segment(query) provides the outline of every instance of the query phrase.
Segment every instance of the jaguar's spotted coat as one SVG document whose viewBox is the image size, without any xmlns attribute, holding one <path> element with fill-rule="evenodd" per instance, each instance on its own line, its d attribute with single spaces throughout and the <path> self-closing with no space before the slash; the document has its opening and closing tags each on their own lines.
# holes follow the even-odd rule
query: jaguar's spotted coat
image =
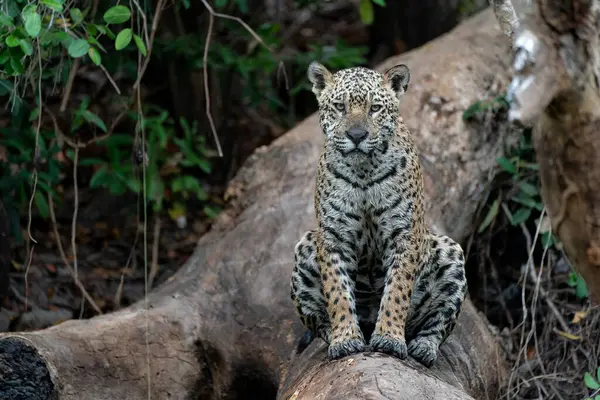
<svg viewBox="0 0 600 400">
<path fill-rule="evenodd" d="M 400 99 L 406 90 L 410 77 L 408 67 L 399 64 L 383 74 L 370 69 L 359 67 L 341 70 L 333 74 L 320 64 L 313 62 L 307 71 L 319 104 L 320 124 L 326 138 L 318 167 L 315 200 L 318 229 L 306 233 L 295 247 L 295 262 L 291 284 L 291 297 L 304 324 L 314 334 L 329 343 L 329 358 L 336 359 L 368 349 L 394 355 L 402 359 L 408 354 L 426 366 L 431 366 L 436 359 L 438 348 L 453 329 L 467 290 L 464 268 L 464 258 L 461 246 L 448 237 L 431 233 L 425 224 L 423 183 L 418 156 L 409 133 L 399 113 Z"/>
</svg>

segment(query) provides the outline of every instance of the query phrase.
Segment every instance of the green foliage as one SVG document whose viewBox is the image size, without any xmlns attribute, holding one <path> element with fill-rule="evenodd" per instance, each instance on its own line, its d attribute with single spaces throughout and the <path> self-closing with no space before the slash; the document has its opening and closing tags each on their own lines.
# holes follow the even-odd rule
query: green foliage
<svg viewBox="0 0 600 400">
<path fill-rule="evenodd" d="M 361 20 L 365 25 L 371 25 L 374 20 L 374 11 L 373 4 L 377 5 L 385 8 L 386 4 L 384 0 L 361 0 L 359 6 L 359 12 Z"/>
<path fill-rule="evenodd" d="M 242 103 L 250 107 L 265 107 L 276 115 L 285 118 L 288 106 L 280 100 L 280 91 L 283 87 L 284 81 L 281 63 L 294 66 L 286 71 L 289 84 L 289 95 L 293 98 L 305 91 L 311 91 L 306 78 L 306 69 L 312 60 L 317 59 L 330 69 L 339 69 L 365 63 L 366 47 L 351 47 L 339 39 L 333 46 L 321 44 L 310 45 L 307 52 L 281 55 L 277 57 L 263 46 L 254 46 L 251 52 L 245 46 L 237 48 L 213 40 L 209 49 L 207 62 L 220 85 L 223 93 L 227 92 L 233 76 L 243 83 L 240 94 Z M 190 34 L 176 37 L 168 41 L 160 42 L 155 51 L 156 56 L 165 60 L 180 57 L 192 68 L 200 70 L 203 66 L 205 40 L 203 34 Z M 256 29 L 257 34 L 261 37 L 267 46 L 276 48 L 281 36 L 280 25 L 275 23 L 264 23 Z M 250 34 L 236 22 L 222 21 L 223 28 L 233 37 L 250 42 L 254 40 Z M 296 120 L 282 120 L 278 122 L 287 127 L 293 126 Z"/>
<path fill-rule="evenodd" d="M 463 112 L 463 121 L 470 121 L 483 112 L 488 111 L 497 112 L 501 110 L 506 108 L 508 105 L 504 93 L 490 100 L 486 101 L 478 101 L 473 104 Z"/>
<path fill-rule="evenodd" d="M 569 276 L 568 285 L 575 288 L 575 292 L 576 296 L 580 299 L 584 299 L 588 297 L 588 292 L 586 284 L 583 278 L 580 274 L 575 271 L 572 271 Z"/>
<path fill-rule="evenodd" d="M 109 54 L 101 43 L 107 38 L 114 41 L 115 50 L 122 50 L 128 47 L 133 38 L 136 46 L 145 57 L 147 52 L 146 43 L 129 28 L 124 28 L 115 35 L 110 27 L 125 23 L 131 19 L 131 10 L 125 5 L 113 6 L 104 13 L 103 18 L 88 19 L 90 8 L 84 10 L 74 7 L 68 7 L 64 0 L 43 0 L 31 3 L 20 0 L 7 0 L 6 5 L 1 8 L 0 15 L 0 59 L 2 85 L 6 86 L 10 78 L 17 78 L 26 74 L 32 74 L 34 78 L 43 73 L 42 79 L 54 79 L 55 75 L 48 70 L 41 71 L 37 68 L 29 68 L 30 64 L 36 62 L 36 54 L 40 52 L 45 62 L 67 56 L 73 59 L 83 59 L 98 65 L 102 64 L 102 53 Z"/>
<path fill-rule="evenodd" d="M 37 210 L 43 218 L 49 217 L 49 209 L 47 198 L 50 193 L 55 198 L 57 194 L 55 190 L 56 186 L 61 180 L 61 166 L 56 158 L 59 148 L 53 141 L 53 132 L 41 130 L 37 142 L 39 146 L 38 156 L 35 156 L 35 131 L 30 128 L 23 129 L 15 125 L 5 128 L 0 128 L 0 144 L 5 150 L 6 158 L 0 158 L 0 195 L 10 220 L 10 230 L 19 243 L 22 239 L 19 219 L 19 215 L 27 212 L 30 197 L 36 182 L 33 211 Z M 37 183 L 33 172 L 32 163 L 37 163 Z"/>
<path fill-rule="evenodd" d="M 156 107 L 148 107 L 143 122 L 147 137 L 147 154 L 149 162 L 146 168 L 146 181 L 147 199 L 152 205 L 154 211 L 162 211 L 166 193 L 171 193 L 171 200 L 186 199 L 192 196 L 203 202 L 208 201 L 208 196 L 200 180 L 193 175 L 184 173 L 186 168 L 191 169 L 197 168 L 208 174 L 212 171 L 210 160 L 215 154 L 207 147 L 205 136 L 198 135 L 196 120 L 191 125 L 183 118 L 179 118 L 179 127 L 184 134 L 180 139 L 176 134 L 176 125 L 167 112 Z M 126 134 L 114 134 L 97 143 L 106 149 L 107 158 L 83 159 L 79 164 L 95 166 L 97 169 L 90 180 L 90 187 L 95 188 L 107 188 L 112 195 L 120 195 L 128 191 L 140 194 L 141 188 L 142 171 L 134 166 L 131 160 L 131 150 L 134 145 L 133 136 Z M 137 113 L 130 113 L 129 117 L 135 121 L 138 117 Z"/>
<path fill-rule="evenodd" d="M 496 158 L 500 170 L 499 175 L 500 179 L 508 188 L 507 195 L 494 201 L 478 230 L 480 232 L 484 231 L 497 215 L 501 204 L 505 203 L 503 208 L 509 219 L 511 225 L 516 226 L 529 221 L 532 217 L 539 218 L 539 215 L 544 208 L 540 193 L 540 182 L 537 174 L 538 166 L 535 162 L 535 156 L 531 140 L 531 134 L 530 130 L 525 130 L 520 138 L 518 146 L 505 156 Z M 553 239 L 550 231 L 542 232 L 542 239 L 543 245 L 551 245 Z M 471 106 L 466 112 L 475 112 Z"/>
<path fill-rule="evenodd" d="M 505 155 L 496 159 L 498 167 L 496 179 L 500 184 L 497 196 L 487 208 L 487 212 L 478 227 L 478 234 L 487 231 L 498 216 L 501 208 L 507 218 L 510 225 L 515 226 L 532 222 L 540 225 L 540 241 L 543 248 L 557 247 L 561 245 L 551 231 L 549 222 L 539 219 L 544 208 L 540 193 L 541 185 L 538 173 L 539 167 L 535 159 L 535 152 L 531 140 L 531 129 L 524 129 L 516 146 L 505 151 Z M 506 110 L 508 104 L 502 94 L 488 101 L 479 101 L 469 107 L 463 114 L 463 120 L 468 122 L 481 117 L 483 113 L 488 112 L 496 113 Z M 570 275 L 567 283 L 575 289 L 575 293 L 578 298 L 583 299 L 589 295 L 584 279 L 574 270 Z"/>
<path fill-rule="evenodd" d="M 45 95 L 49 88 L 66 85 L 72 65 L 76 59 L 91 69 L 102 65 L 103 73 L 114 75 L 117 70 L 127 80 L 137 80 L 138 57 L 131 57 L 131 52 L 147 57 L 150 49 L 138 23 L 142 21 L 139 8 L 129 9 L 130 3 L 99 2 L 97 12 L 92 10 L 92 3 L 70 3 L 63 0 L 6 0 L 0 11 L 0 96 L 8 96 L 13 117 L 12 126 L 0 130 L 0 144 L 6 151 L 6 157 L 0 159 L 0 196 L 10 213 L 14 235 L 21 236 L 19 214 L 26 214 L 33 189 L 34 170 L 38 179 L 32 205 L 42 218 L 49 217 L 48 194 L 61 201 L 55 188 L 72 168 L 73 150 L 58 148 L 57 133 L 44 129 L 39 132 L 39 155 L 34 155 L 40 88 Z M 243 82 L 240 93 L 236 92 L 236 102 L 248 107 L 264 108 L 285 127 L 293 126 L 297 118 L 282 98 L 284 82 L 289 83 L 289 95 L 292 99 L 310 90 L 305 77 L 307 65 L 316 58 L 333 70 L 365 63 L 366 48 L 350 46 L 342 42 L 313 44 L 303 53 L 284 52 L 277 56 L 255 41 L 254 37 L 235 21 L 217 18 L 208 56 L 208 67 L 225 92 L 233 80 Z M 219 210 L 210 204 L 200 173 L 211 174 L 213 153 L 206 145 L 207 134 L 199 135 L 197 123 L 178 118 L 157 107 L 145 105 L 144 129 L 147 142 L 146 188 L 148 201 L 155 211 L 162 211 L 168 204 L 172 215 L 181 211 L 184 200 L 193 199 L 200 202 L 206 215 L 213 218 Z M 81 151 L 79 159 L 80 173 L 92 172 L 89 187 L 106 189 L 114 195 L 142 192 L 142 170 L 132 162 L 131 154 L 139 134 L 112 132 L 107 138 L 96 142 L 105 152 L 90 159 Z M 202 30 L 162 42 L 157 38 L 153 44 L 152 56 L 165 59 L 179 58 L 191 69 L 202 70 L 206 32 Z M 92 100 L 79 94 L 70 98 L 67 127 L 62 134 L 72 139 L 88 132 L 107 133 L 113 121 L 104 120 L 92 111 Z M 243 16 L 251 14 L 248 0 L 216 0 L 211 3 L 215 10 Z M 264 23 L 255 30 L 268 46 L 277 50 L 283 33 L 278 23 Z M 321 3 L 316 0 L 294 0 L 295 7 L 319 7 Z M 131 112 L 120 124 L 129 127 L 137 122 L 138 114 Z M 191 8 L 190 0 L 180 0 L 175 7 Z M 143 10 L 150 30 L 152 10 Z M 385 6 L 384 0 L 368 0 L 370 5 Z M 287 67 L 285 81 L 282 61 Z M 28 82 L 40 83 L 33 88 Z"/>
<path fill-rule="evenodd" d="M 596 371 L 596 377 L 595 379 L 589 371 L 584 374 L 584 382 L 587 388 L 593 391 L 592 397 L 585 398 L 588 400 L 600 400 L 600 367 L 598 367 Z"/>
</svg>

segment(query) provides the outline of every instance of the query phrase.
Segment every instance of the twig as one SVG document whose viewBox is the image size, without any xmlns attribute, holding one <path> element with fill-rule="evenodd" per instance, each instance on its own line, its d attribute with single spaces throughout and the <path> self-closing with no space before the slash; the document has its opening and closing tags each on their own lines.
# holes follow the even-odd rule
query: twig
<svg viewBox="0 0 600 400">
<path fill-rule="evenodd" d="M 77 279 L 75 277 L 74 271 L 73 271 L 65 253 L 59 233 L 55 214 L 53 200 L 51 194 L 48 194 L 49 214 L 51 219 L 53 230 L 57 244 L 58 249 L 61 257 L 65 266 L 69 272 L 74 278 L 75 284 L 80 290 L 85 299 L 86 299 L 98 314 L 103 314 L 101 310 L 91 296 L 87 291 L 81 282 Z"/>
<path fill-rule="evenodd" d="M 69 73 L 67 84 L 66 84 L 62 100 L 60 105 L 60 109 L 61 113 L 65 111 L 69 100 L 73 85 L 76 74 L 79 67 L 80 60 L 78 57 L 73 63 Z"/>
<path fill-rule="evenodd" d="M 39 137 L 41 126 L 41 116 L 43 107 L 42 102 L 42 72 L 41 51 L 38 38 L 37 42 L 39 72 L 37 89 L 38 93 L 38 97 L 39 109 L 37 125 L 35 135 L 35 143 L 33 161 L 34 168 L 33 171 L 33 187 L 28 206 L 28 219 L 27 230 L 29 239 L 27 245 L 29 246 L 30 241 L 34 243 L 29 252 L 25 273 L 25 281 L 26 291 L 25 295 L 27 299 L 28 295 L 28 273 L 32 262 L 33 252 L 37 242 L 33 237 L 31 233 L 32 213 L 32 206 L 36 192 L 38 180 L 37 166 L 39 155 Z M 25 306 L 27 309 L 27 302 L 26 300 Z"/>
<path fill-rule="evenodd" d="M 148 259 L 147 249 L 148 245 L 147 238 L 147 224 L 148 220 L 147 203 L 146 168 L 146 162 L 142 162 L 142 177 L 143 211 L 144 216 L 143 225 L 144 282 L 145 331 L 146 368 L 147 382 L 147 399 L 151 400 L 152 387 L 151 368 L 151 359 L 149 341 L 149 304 L 148 295 L 149 291 Z M 141 133 L 142 147 L 145 156 L 146 142 L 144 116 L 142 106 L 141 91 L 138 87 L 135 91 L 136 99 L 136 104 L 138 115 L 138 119 L 136 127 L 136 139 L 137 137 L 137 128 L 139 127 Z M 141 77 L 143 70 L 148 64 L 149 56 L 145 61 L 143 66 L 141 66 L 141 55 L 138 51 L 138 60 L 137 64 L 138 82 Z M 153 22 L 153 31 L 151 35 L 153 40 L 155 30 L 156 16 Z M 162 7 L 162 0 L 159 0 L 159 6 L 157 10 Z"/>
<path fill-rule="evenodd" d="M 28 297 L 27 295 L 23 296 L 17 289 L 14 284 L 10 284 L 10 288 L 14 296 L 19 300 L 25 304 L 25 312 L 27 311 Z M 38 308 L 36 304 L 32 304 L 31 306 L 32 310 Z"/>
<path fill-rule="evenodd" d="M 541 288 L 539 277 L 535 273 L 534 268 L 527 268 L 529 273 L 530 278 L 533 280 L 541 295 L 544 299 L 550 309 L 553 313 L 557 319 L 563 330 L 567 333 L 572 334 L 570 329 L 564 318 L 558 309 L 552 301 L 551 301 L 547 292 L 542 286 Z M 530 256 L 528 263 L 530 267 L 534 267 L 532 258 L 533 248 L 532 240 L 530 235 L 523 222 L 520 226 L 527 242 L 527 246 L 531 249 Z M 541 223 L 541 217 L 540 219 L 540 225 Z M 543 218 L 543 212 L 542 215 Z"/>
<path fill-rule="evenodd" d="M 86 147 L 94 143 L 109 137 L 111 136 L 114 130 L 122 118 L 127 114 L 128 110 L 126 109 L 121 112 L 115 119 L 106 133 L 102 135 L 93 137 L 93 138 L 85 142 L 76 142 L 72 140 L 65 135 L 60 127 L 56 118 L 53 112 L 47 107 L 45 107 L 44 110 L 52 119 L 56 137 L 63 141 L 67 144 L 74 149 L 78 148 L 81 149 Z"/>
<path fill-rule="evenodd" d="M 119 308 L 121 302 L 124 284 L 124 280 L 125 274 L 123 273 L 122 272 L 119 285 L 115 294 L 113 300 L 114 303 L 116 308 Z"/>
<path fill-rule="evenodd" d="M 28 275 L 32 260 L 33 254 L 33 252 L 35 248 L 35 243 L 31 248 L 28 255 L 28 261 L 26 267 L 24 279 L 25 281 L 25 310 L 27 310 L 28 304 L 29 285 L 28 284 Z"/>
<path fill-rule="evenodd" d="M 147 48 L 150 48 L 152 44 L 149 39 L 148 37 L 147 26 L 147 20 L 145 14 L 137 0 L 132 0 L 138 10 L 140 15 L 142 19 L 142 24 L 144 28 L 143 30 Z"/>
<path fill-rule="evenodd" d="M 158 1 L 152 23 L 152 28 L 151 32 L 150 39 L 147 45 L 147 54 L 143 64 L 136 80 L 133 86 L 133 89 L 136 90 L 140 84 L 151 58 L 152 48 L 153 50 L 153 44 L 157 30 L 159 21 L 162 14 L 162 10 L 164 5 L 164 0 L 158 0 Z"/>
<path fill-rule="evenodd" d="M 214 19 L 214 15 L 212 12 L 209 17 L 209 25 L 206 39 L 204 48 L 203 61 L 203 78 L 204 82 L 205 104 L 206 115 L 209 121 L 219 156 L 223 158 L 223 154 L 212 115 L 210 111 L 210 107 L 211 103 L 210 98 L 210 91 L 209 87 L 207 67 L 208 51 L 210 44 Z M 210 6 L 206 5 L 207 9 Z"/>
<path fill-rule="evenodd" d="M 99 67 L 104 73 L 106 77 L 112 85 L 118 95 L 121 95 L 121 92 L 118 86 L 115 81 L 110 74 L 102 64 L 100 64 Z"/>
<path fill-rule="evenodd" d="M 161 220 L 158 214 L 155 218 L 154 230 L 153 235 L 154 241 L 153 239 L 152 258 L 151 267 L 148 279 L 148 285 L 150 288 L 153 286 L 153 282 L 158 272 L 158 254 L 160 242 L 160 238 Z"/>
<path fill-rule="evenodd" d="M 74 209 L 72 218 L 71 235 L 71 242 L 73 258 L 74 270 L 74 279 L 78 281 L 78 266 L 76 246 L 76 226 L 78 210 L 79 205 L 78 202 L 78 193 L 77 170 L 78 164 L 79 148 L 76 147 L 74 151 L 73 168 L 74 197 Z"/>
<path fill-rule="evenodd" d="M 209 25 L 204 48 L 203 61 L 204 86 L 205 92 L 206 114 L 209 121 L 219 156 L 223 157 L 221 146 L 219 142 L 214 122 L 210 110 L 210 92 L 208 84 L 208 75 L 207 70 L 208 56 L 214 20 L 214 17 L 226 19 L 238 22 L 245 30 L 251 34 L 256 41 L 266 48 L 269 52 L 273 53 L 273 51 L 249 25 L 240 18 L 225 14 L 216 12 L 214 10 L 207 0 L 202 0 L 203 4 L 209 13 Z M 286 86 L 287 84 L 287 75 L 286 77 Z"/>
</svg>

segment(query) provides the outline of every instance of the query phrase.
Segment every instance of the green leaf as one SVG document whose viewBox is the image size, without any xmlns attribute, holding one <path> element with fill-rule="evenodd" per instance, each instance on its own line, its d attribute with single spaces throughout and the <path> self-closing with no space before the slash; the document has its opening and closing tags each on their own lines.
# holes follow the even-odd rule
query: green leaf
<svg viewBox="0 0 600 400">
<path fill-rule="evenodd" d="M 83 39 L 78 39 L 71 42 L 68 48 L 68 53 L 71 57 L 76 58 L 82 57 L 83 55 L 87 54 L 88 50 L 90 47 L 87 41 Z"/>
<path fill-rule="evenodd" d="M 210 173 L 211 171 L 211 167 L 209 161 L 202 159 L 198 159 L 196 163 L 205 173 Z"/>
<path fill-rule="evenodd" d="M 238 7 L 243 14 L 246 14 L 248 11 L 248 7 L 247 0 L 235 0 L 238 6 Z"/>
<path fill-rule="evenodd" d="M 596 373 L 597 377 L 597 379 L 600 383 L 600 367 L 598 367 L 597 370 L 597 375 Z"/>
<path fill-rule="evenodd" d="M 595 396 L 594 399 L 595 400 L 600 400 L 600 394 L 599 394 Z"/>
<path fill-rule="evenodd" d="M 49 206 L 47 201 L 44 195 L 40 191 L 36 191 L 35 195 L 34 197 L 37 208 L 40 213 L 40 214 L 44 219 L 48 217 L 49 215 Z"/>
<path fill-rule="evenodd" d="M 541 233 L 541 242 L 543 247 L 545 248 L 549 248 L 553 243 L 553 237 L 550 231 L 546 232 Z"/>
<path fill-rule="evenodd" d="M 98 169 L 90 179 L 89 184 L 89 188 L 101 187 L 110 181 L 109 175 L 106 166 L 103 166 Z"/>
<path fill-rule="evenodd" d="M 216 0 L 215 2 L 215 6 L 218 8 L 222 8 L 223 7 L 227 4 L 227 0 Z"/>
<path fill-rule="evenodd" d="M 0 96 L 4 96 L 8 94 L 13 91 L 14 86 L 12 82 L 7 80 L 0 80 Z"/>
<path fill-rule="evenodd" d="M 52 10 L 58 12 L 62 12 L 63 10 L 63 6 L 61 1 L 53 0 L 41 0 L 41 3 Z"/>
<path fill-rule="evenodd" d="M 17 58 L 13 57 L 10 60 L 10 65 L 13 70 L 13 76 L 16 75 L 20 75 L 24 73 L 24 68 L 21 62 Z"/>
<path fill-rule="evenodd" d="M 75 25 L 80 24 L 83 20 L 83 15 L 80 9 L 78 8 L 71 8 L 69 11 L 71 19 Z"/>
<path fill-rule="evenodd" d="M 528 220 L 531 214 L 531 209 L 529 208 L 520 208 L 512 215 L 511 220 L 511 224 L 514 226 L 518 225 Z"/>
<path fill-rule="evenodd" d="M 577 276 L 577 280 L 575 288 L 576 296 L 580 299 L 584 299 L 588 297 L 588 292 L 587 288 L 586 283 L 582 276 L 578 274 Z"/>
<path fill-rule="evenodd" d="M 463 121 L 469 121 L 473 119 L 478 113 L 484 109 L 483 104 L 481 101 L 477 101 L 467 108 L 463 113 L 462 117 Z"/>
<path fill-rule="evenodd" d="M 600 389 L 600 385 L 592 376 L 589 372 L 586 372 L 584 375 L 584 381 L 586 385 L 589 389 L 595 390 Z"/>
<path fill-rule="evenodd" d="M 480 225 L 478 229 L 478 233 L 480 233 L 484 231 L 490 224 L 496 216 L 498 214 L 499 206 L 499 199 L 496 199 L 493 203 L 488 212 L 488 213 Z"/>
<path fill-rule="evenodd" d="M 36 12 L 28 16 L 25 20 L 24 26 L 26 31 L 29 36 L 33 38 L 37 37 L 41 29 L 41 16 Z"/>
<path fill-rule="evenodd" d="M 87 121 L 99 127 L 99 128 L 105 132 L 107 132 L 107 128 L 105 124 L 100 117 L 88 110 L 84 110 L 83 112 L 82 110 L 82 117 Z"/>
<path fill-rule="evenodd" d="M 536 196 L 539 192 L 538 188 L 535 186 L 527 182 L 522 181 L 519 185 L 520 189 L 525 193 L 530 196 Z"/>
<path fill-rule="evenodd" d="M 576 273 L 572 272 L 569 275 L 569 277 L 567 283 L 570 287 L 575 287 L 577 284 L 577 278 L 578 280 Z"/>
<path fill-rule="evenodd" d="M 92 61 L 95 65 L 100 65 L 101 63 L 101 57 L 99 53 L 94 47 L 90 47 L 88 50 L 88 55 Z"/>
<path fill-rule="evenodd" d="M 133 35 L 133 38 L 136 45 L 142 54 L 143 56 L 147 56 L 147 52 L 146 47 L 142 39 L 137 35 Z"/>
<path fill-rule="evenodd" d="M 218 215 L 221 210 L 217 208 L 208 206 L 204 206 L 203 209 L 204 214 L 208 216 L 211 219 L 215 219 Z"/>
<path fill-rule="evenodd" d="M 497 160 L 498 164 L 506 171 L 514 175 L 515 174 L 517 173 L 517 169 L 511 161 L 504 157 L 498 157 Z"/>
<path fill-rule="evenodd" d="M 528 162 L 523 160 L 519 159 L 517 163 L 519 167 L 520 168 L 524 168 L 537 171 L 538 169 L 539 171 L 539 164 L 535 163 Z"/>
<path fill-rule="evenodd" d="M 115 46 L 116 50 L 120 50 L 126 47 L 131 41 L 133 34 L 131 29 L 130 28 L 126 28 L 119 32 L 119 33 L 116 38 L 115 42 Z"/>
<path fill-rule="evenodd" d="M 20 45 L 19 40 L 17 37 L 11 34 L 12 35 L 7 36 L 5 40 L 6 45 L 9 47 L 16 47 Z"/>
<path fill-rule="evenodd" d="M 511 200 L 515 202 L 529 207 L 530 208 L 535 208 L 539 210 L 540 212 L 543 208 L 543 205 L 532 198 L 526 194 L 521 192 L 516 196 L 512 197 Z"/>
<path fill-rule="evenodd" d="M 372 0 L 374 4 L 378 5 L 382 7 L 385 7 L 386 5 L 385 0 Z"/>
<path fill-rule="evenodd" d="M 106 49 L 94 38 L 92 37 L 88 37 L 88 43 L 90 43 L 92 45 L 96 46 L 106 53 L 107 53 Z M 89 51 L 88 52 L 89 54 Z"/>
<path fill-rule="evenodd" d="M 31 41 L 28 39 L 20 39 L 19 42 L 19 44 L 24 54 L 28 56 L 31 56 L 33 52 L 33 47 Z"/>
<path fill-rule="evenodd" d="M 13 20 L 10 16 L 5 13 L 0 13 L 0 26 L 4 27 L 13 28 L 14 28 L 14 24 Z"/>
<path fill-rule="evenodd" d="M 85 157 L 87 158 L 83 158 L 79 161 L 79 165 L 84 166 L 89 166 L 102 165 L 106 162 L 104 160 L 97 158 L 89 158 Z M 73 155 L 69 154 L 69 158 L 73 159 Z"/>
<path fill-rule="evenodd" d="M 37 6 L 34 4 L 29 4 L 24 7 L 23 8 L 21 12 L 21 16 L 23 19 L 24 20 L 35 13 L 37 9 Z"/>
<path fill-rule="evenodd" d="M 368 25 L 372 24 L 372 23 L 374 19 L 374 14 L 373 7 L 371 1 L 372 0 L 361 0 L 361 2 L 359 8 L 359 12 L 361 20 L 363 24 Z"/>
<path fill-rule="evenodd" d="M 123 23 L 129 20 L 131 16 L 131 13 L 128 7 L 122 5 L 118 5 L 113 7 L 106 11 L 103 17 L 107 24 L 118 24 Z"/>
<path fill-rule="evenodd" d="M 101 29 L 102 28 L 105 26 L 92 24 L 90 23 L 86 23 L 85 25 L 85 29 L 87 33 L 88 37 L 88 41 L 90 37 L 96 36 L 99 31 L 103 33 Z"/>
</svg>

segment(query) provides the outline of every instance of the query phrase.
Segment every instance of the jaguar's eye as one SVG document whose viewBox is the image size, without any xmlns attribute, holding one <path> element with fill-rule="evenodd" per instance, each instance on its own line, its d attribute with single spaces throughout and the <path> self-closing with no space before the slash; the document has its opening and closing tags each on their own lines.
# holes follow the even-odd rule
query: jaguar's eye
<svg viewBox="0 0 600 400">
<path fill-rule="evenodd" d="M 378 111 L 383 107 L 380 105 L 372 105 L 370 108 L 371 113 L 372 112 L 376 112 Z"/>
<path fill-rule="evenodd" d="M 339 111 L 342 112 L 345 110 L 345 105 L 342 103 L 334 103 L 334 107 Z"/>
</svg>

